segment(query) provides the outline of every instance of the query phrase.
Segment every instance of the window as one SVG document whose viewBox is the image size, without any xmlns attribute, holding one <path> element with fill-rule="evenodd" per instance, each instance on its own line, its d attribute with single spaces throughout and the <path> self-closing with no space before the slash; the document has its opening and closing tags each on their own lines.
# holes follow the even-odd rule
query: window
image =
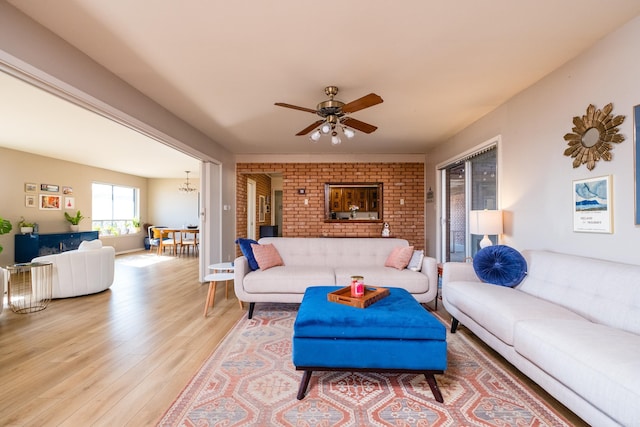
<svg viewBox="0 0 640 427">
<path fill-rule="evenodd" d="M 135 188 L 108 184 L 96 183 L 92 183 L 92 229 L 100 231 L 100 235 L 115 235 L 126 234 L 139 227 L 139 189 Z"/>
</svg>

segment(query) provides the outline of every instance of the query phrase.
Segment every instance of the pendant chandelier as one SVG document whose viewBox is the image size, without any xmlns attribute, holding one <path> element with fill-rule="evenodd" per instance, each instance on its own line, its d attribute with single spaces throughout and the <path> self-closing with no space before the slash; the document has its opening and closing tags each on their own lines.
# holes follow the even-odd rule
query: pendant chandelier
<svg viewBox="0 0 640 427">
<path fill-rule="evenodd" d="M 180 192 L 189 193 L 197 191 L 197 188 L 191 184 L 190 185 L 189 179 L 189 175 L 190 171 L 185 171 L 186 175 L 186 180 L 178 189 Z"/>
</svg>

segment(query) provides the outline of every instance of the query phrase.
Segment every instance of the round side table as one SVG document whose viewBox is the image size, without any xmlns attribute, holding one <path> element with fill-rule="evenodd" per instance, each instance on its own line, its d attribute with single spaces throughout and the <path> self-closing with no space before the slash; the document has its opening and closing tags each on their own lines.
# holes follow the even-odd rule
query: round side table
<svg viewBox="0 0 640 427">
<path fill-rule="evenodd" d="M 50 262 L 38 262 L 34 263 L 25 263 L 12 265 L 7 267 L 9 275 L 7 294 L 7 301 L 12 310 L 16 313 L 28 313 L 40 311 L 46 308 L 52 298 L 52 280 L 53 264 Z"/>
<path fill-rule="evenodd" d="M 213 273 L 215 274 L 210 274 L 204 277 L 204 280 L 209 282 L 209 286 L 204 312 L 204 316 L 207 316 L 209 307 L 213 308 L 215 301 L 215 292 L 217 283 L 224 281 L 225 283 L 225 298 L 229 297 L 228 296 L 228 281 L 234 279 L 234 273 Z"/>
</svg>

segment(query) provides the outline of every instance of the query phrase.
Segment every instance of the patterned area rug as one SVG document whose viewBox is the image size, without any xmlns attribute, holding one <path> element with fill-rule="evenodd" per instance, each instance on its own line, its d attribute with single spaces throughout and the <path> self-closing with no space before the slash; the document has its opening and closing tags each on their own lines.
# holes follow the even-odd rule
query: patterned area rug
<svg viewBox="0 0 640 427">
<path fill-rule="evenodd" d="M 340 372 L 314 372 L 305 398 L 299 402 L 295 397 L 303 373 L 294 369 L 291 357 L 291 337 L 298 306 L 293 304 L 274 304 L 269 307 L 262 304 L 251 320 L 244 318 L 238 322 L 166 412 L 158 425 L 165 426 L 466 426 L 566 426 L 570 425 L 517 379 L 493 362 L 487 354 L 460 332 L 448 335 L 448 368 L 444 375 L 435 375 L 446 403 L 436 403 L 423 375 L 407 374 Z"/>
</svg>

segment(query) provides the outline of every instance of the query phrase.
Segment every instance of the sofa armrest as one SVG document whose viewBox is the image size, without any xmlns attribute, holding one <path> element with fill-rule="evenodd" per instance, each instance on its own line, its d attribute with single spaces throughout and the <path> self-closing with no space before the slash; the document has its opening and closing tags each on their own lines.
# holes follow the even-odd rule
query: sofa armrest
<svg viewBox="0 0 640 427">
<path fill-rule="evenodd" d="M 447 283 L 461 281 L 481 282 L 481 281 L 476 274 L 472 263 L 464 262 L 446 262 L 443 266 L 443 271 L 442 280 L 443 288 Z"/>
<path fill-rule="evenodd" d="M 234 289 L 236 297 L 241 301 L 246 301 L 246 293 L 243 286 L 244 278 L 247 274 L 251 272 L 248 262 L 247 258 L 244 256 L 240 256 L 234 260 Z"/>
<path fill-rule="evenodd" d="M 420 271 L 428 277 L 429 281 L 429 287 L 431 288 L 434 284 L 437 289 L 438 279 L 437 266 L 437 262 L 435 258 L 425 256 L 423 259 L 422 266 Z"/>
</svg>

